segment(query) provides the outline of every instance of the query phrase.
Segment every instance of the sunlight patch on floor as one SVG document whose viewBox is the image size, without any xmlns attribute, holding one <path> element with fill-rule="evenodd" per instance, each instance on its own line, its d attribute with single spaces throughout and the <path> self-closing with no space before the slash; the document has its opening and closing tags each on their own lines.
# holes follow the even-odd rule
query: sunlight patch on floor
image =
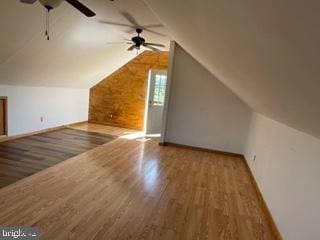
<svg viewBox="0 0 320 240">
<path fill-rule="evenodd" d="M 145 132 L 134 132 L 136 133 L 132 133 L 126 134 L 125 135 L 118 137 L 122 139 L 132 140 L 143 137 L 145 136 Z"/>
<path fill-rule="evenodd" d="M 161 134 L 147 134 L 144 132 L 136 132 L 134 133 L 129 133 L 119 137 L 119 138 L 123 139 L 132 140 L 144 139 L 145 142 L 147 140 L 145 139 L 160 138 Z"/>
</svg>

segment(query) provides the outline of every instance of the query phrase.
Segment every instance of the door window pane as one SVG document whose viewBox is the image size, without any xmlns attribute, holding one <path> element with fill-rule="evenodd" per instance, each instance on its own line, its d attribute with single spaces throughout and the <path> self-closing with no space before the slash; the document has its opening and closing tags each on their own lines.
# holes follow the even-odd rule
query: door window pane
<svg viewBox="0 0 320 240">
<path fill-rule="evenodd" d="M 164 105 L 165 95 L 166 86 L 167 82 L 167 76 L 165 75 L 156 74 L 155 79 L 154 97 L 153 101 L 153 105 L 161 106 Z"/>
</svg>

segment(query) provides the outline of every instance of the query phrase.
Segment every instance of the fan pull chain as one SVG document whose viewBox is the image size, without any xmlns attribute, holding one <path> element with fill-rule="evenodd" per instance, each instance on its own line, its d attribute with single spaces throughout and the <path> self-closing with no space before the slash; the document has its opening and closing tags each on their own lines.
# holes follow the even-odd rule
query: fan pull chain
<svg viewBox="0 0 320 240">
<path fill-rule="evenodd" d="M 50 7 L 46 7 L 47 10 L 46 15 L 46 28 L 45 35 L 47 38 L 47 40 L 50 40 L 50 12 L 51 8 Z"/>
</svg>

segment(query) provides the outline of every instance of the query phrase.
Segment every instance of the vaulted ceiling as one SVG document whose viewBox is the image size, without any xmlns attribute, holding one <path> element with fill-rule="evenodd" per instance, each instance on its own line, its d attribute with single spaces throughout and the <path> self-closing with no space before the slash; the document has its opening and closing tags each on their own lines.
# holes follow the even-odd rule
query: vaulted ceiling
<svg viewBox="0 0 320 240">
<path fill-rule="evenodd" d="M 150 41 L 163 43 L 167 45 L 170 38 L 174 39 L 195 58 L 253 109 L 276 120 L 320 138 L 320 56 L 320 27 L 320 2 L 316 0 L 267 0 L 261 1 L 247 0 L 116 0 L 112 3 L 108 0 L 81 0 L 97 13 L 96 17 L 87 19 L 65 2 L 51 13 L 51 40 L 47 42 L 44 36 L 45 11 L 39 3 L 30 6 L 22 4 L 17 0 L 2 0 L 0 11 L 0 84 L 89 88 L 134 57 L 136 53 L 126 51 L 127 45 L 107 43 L 121 41 L 125 38 L 131 38 L 132 34 L 127 33 L 130 28 L 103 24 L 98 20 L 129 23 L 120 12 L 129 12 L 141 25 L 162 23 L 166 27 L 153 29 L 167 36 L 165 37 L 145 32 L 144 36 Z"/>
<path fill-rule="evenodd" d="M 44 36 L 45 30 L 45 10 L 39 2 L 32 5 L 23 4 L 16 0 L 1 0 L 0 7 L 0 84 L 34 86 L 74 87 L 79 88 L 89 88 L 136 56 L 136 52 L 127 52 L 128 44 L 109 44 L 109 42 L 119 42 L 126 38 L 131 38 L 134 34 L 129 27 L 103 24 L 99 20 L 131 24 L 121 13 L 128 12 L 141 25 L 159 25 L 158 21 L 143 1 L 137 0 L 124 0 L 112 2 L 108 0 L 80 0 L 97 13 L 95 18 L 87 18 L 65 2 L 51 12 L 50 26 L 51 32 L 51 38 L 48 42 Z M 162 35 L 144 32 L 143 36 L 149 41 L 162 43 L 168 46 L 169 42 L 168 34 L 163 26 L 152 29 Z"/>
<path fill-rule="evenodd" d="M 250 0 L 145 0 L 145 1 L 166 27 L 176 41 L 235 93 L 256 111 L 295 128 L 320 138 L 320 26 L 320 0 L 266 0 L 262 1 Z"/>
</svg>

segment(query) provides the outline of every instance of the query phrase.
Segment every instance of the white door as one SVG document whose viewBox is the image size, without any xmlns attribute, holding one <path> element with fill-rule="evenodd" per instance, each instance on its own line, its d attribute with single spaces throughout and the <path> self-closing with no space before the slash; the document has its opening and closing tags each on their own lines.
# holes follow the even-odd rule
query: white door
<svg viewBox="0 0 320 240">
<path fill-rule="evenodd" d="M 147 116 L 146 129 L 146 134 L 160 134 L 162 129 L 162 120 L 164 105 L 166 91 L 167 81 L 167 71 L 151 70 L 150 74 L 149 87 Z"/>
</svg>

